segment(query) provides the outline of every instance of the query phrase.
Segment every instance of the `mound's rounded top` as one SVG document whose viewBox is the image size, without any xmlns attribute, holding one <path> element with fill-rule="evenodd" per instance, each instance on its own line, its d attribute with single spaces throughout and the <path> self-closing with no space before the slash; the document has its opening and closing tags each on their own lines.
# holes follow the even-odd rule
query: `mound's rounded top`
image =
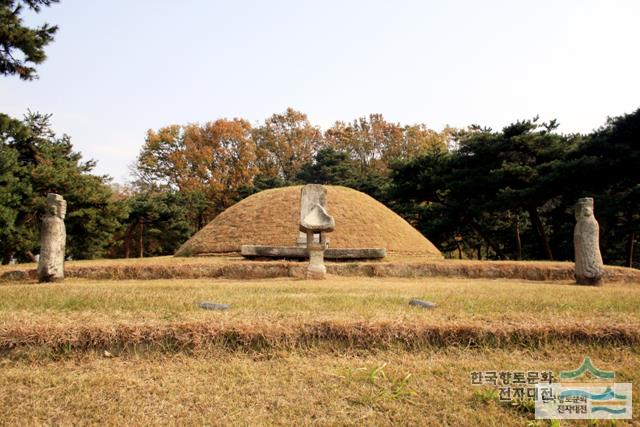
<svg viewBox="0 0 640 427">
<path fill-rule="evenodd" d="M 176 256 L 197 256 L 239 252 L 241 245 L 295 246 L 299 234 L 301 185 L 267 190 L 253 195 L 228 208 L 181 246 L 177 252 Z M 325 186 L 327 190 L 327 211 L 335 220 L 335 231 L 328 235 L 330 248 L 370 248 L 375 247 L 386 248 L 388 253 L 408 254 L 436 258 L 443 258 L 436 247 L 406 221 L 382 204 L 366 194 L 349 188 L 338 186 Z"/>
</svg>

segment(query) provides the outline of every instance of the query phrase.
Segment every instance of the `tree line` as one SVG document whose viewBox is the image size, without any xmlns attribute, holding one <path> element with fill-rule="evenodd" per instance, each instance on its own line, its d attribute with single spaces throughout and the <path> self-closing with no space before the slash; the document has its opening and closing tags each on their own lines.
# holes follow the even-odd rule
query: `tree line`
<svg viewBox="0 0 640 427">
<path fill-rule="evenodd" d="M 594 197 L 596 217 L 600 223 L 601 245 L 605 262 L 638 267 L 637 238 L 640 228 L 640 109 L 630 114 L 611 118 L 599 129 L 587 135 L 564 135 L 556 132 L 557 122 L 540 123 L 538 119 L 518 121 L 499 131 L 473 126 L 457 135 L 455 146 L 449 151 L 429 153 L 397 166 L 392 170 L 393 196 L 398 208 L 443 250 L 477 258 L 571 260 L 573 256 L 574 205 L 579 197 Z"/>
<path fill-rule="evenodd" d="M 135 257 L 172 254 L 182 242 L 228 207 L 251 194 L 268 188 L 307 183 L 343 185 L 363 191 L 394 209 L 450 257 L 485 259 L 531 259 L 570 260 L 573 256 L 573 207 L 579 196 L 595 197 L 604 259 L 611 264 L 638 266 L 637 237 L 640 230 L 640 111 L 610 119 L 601 127 L 588 135 L 557 133 L 557 121 L 541 122 L 537 119 L 518 121 L 498 131 L 476 125 L 463 129 L 447 128 L 438 133 L 422 124 L 403 125 L 386 121 L 382 115 L 374 114 L 347 122 L 338 122 L 324 132 L 299 111 L 288 109 L 255 126 L 243 119 L 219 119 L 202 124 L 172 125 L 149 131 L 134 165 L 132 185 L 113 185 L 108 177 L 91 174 L 95 161 L 84 161 L 73 149 L 68 135 L 58 136 L 50 129 L 49 116 L 31 112 L 21 121 L 0 115 L 0 249 L 5 263 L 11 259 L 30 260 L 38 250 L 38 229 L 47 192 L 56 192 L 68 199 L 68 252 L 73 259 L 104 257 Z"/>
</svg>

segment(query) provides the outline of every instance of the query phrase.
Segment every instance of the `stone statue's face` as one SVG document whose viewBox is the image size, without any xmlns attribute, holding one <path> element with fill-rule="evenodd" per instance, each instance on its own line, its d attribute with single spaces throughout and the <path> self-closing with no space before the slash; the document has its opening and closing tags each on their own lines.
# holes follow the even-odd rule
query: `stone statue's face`
<svg viewBox="0 0 640 427">
<path fill-rule="evenodd" d="M 64 219 L 66 215 L 66 201 L 58 201 L 52 205 L 52 214 L 62 219 Z"/>
<path fill-rule="evenodd" d="M 581 200 L 576 206 L 574 213 L 576 221 L 580 221 L 581 218 L 588 218 L 594 216 L 593 209 L 593 204 L 587 200 Z"/>
</svg>

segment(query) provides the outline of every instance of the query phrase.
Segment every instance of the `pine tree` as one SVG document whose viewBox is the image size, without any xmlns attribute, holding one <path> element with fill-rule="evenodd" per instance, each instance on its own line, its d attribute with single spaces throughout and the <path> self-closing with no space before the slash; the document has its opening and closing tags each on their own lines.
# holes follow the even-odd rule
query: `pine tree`
<svg viewBox="0 0 640 427">
<path fill-rule="evenodd" d="M 39 12 L 43 6 L 47 7 L 54 3 L 58 3 L 59 0 L 1 0 L 0 5 L 0 74 L 5 76 L 17 75 L 24 80 L 32 80 L 38 77 L 34 66 L 42 63 L 46 58 L 44 48 L 53 40 L 58 27 L 46 23 L 36 28 L 30 28 L 24 25 L 21 14 L 25 5 L 35 12 Z"/>
</svg>

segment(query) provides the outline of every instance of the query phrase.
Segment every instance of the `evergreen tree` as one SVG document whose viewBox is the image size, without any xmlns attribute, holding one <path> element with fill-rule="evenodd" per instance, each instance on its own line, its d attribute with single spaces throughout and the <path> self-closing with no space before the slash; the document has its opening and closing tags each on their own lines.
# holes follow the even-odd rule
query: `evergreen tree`
<svg viewBox="0 0 640 427">
<path fill-rule="evenodd" d="M 476 126 L 458 134 L 458 147 L 449 153 L 434 151 L 396 168 L 393 174 L 397 196 L 403 201 L 419 205 L 426 202 L 426 208 L 417 210 L 424 214 L 432 214 L 421 221 L 433 221 L 433 214 L 447 217 L 445 221 L 438 221 L 441 227 L 438 231 L 451 237 L 441 236 L 444 247 L 451 247 L 451 238 L 468 240 L 468 245 L 475 247 L 482 243 L 490 247 L 498 258 L 543 257 L 553 260 L 553 253 L 549 235 L 549 226 L 541 212 L 553 204 L 561 192 L 557 167 L 571 150 L 573 140 L 553 132 L 557 123 L 539 124 L 535 119 L 515 123 L 498 132 Z M 524 234 L 532 234 L 538 237 L 540 250 L 531 252 L 532 246 L 522 244 Z M 533 228 L 528 230 L 523 227 L 529 223 Z"/>
<path fill-rule="evenodd" d="M 127 219 L 123 221 L 126 227 L 121 243 L 122 251 L 116 255 L 126 258 L 165 255 L 171 255 L 177 250 L 179 246 L 193 234 L 194 230 L 189 218 L 189 208 L 187 202 L 187 196 L 178 192 L 170 191 L 158 192 L 149 191 L 138 193 L 128 198 L 127 202 L 129 214 Z"/>
<path fill-rule="evenodd" d="M 83 162 L 79 153 L 74 152 L 70 139 L 66 134 L 59 138 L 51 129 L 49 122 L 50 116 L 37 113 L 29 113 L 22 123 L 0 114 L 0 198 L 8 199 L 2 210 L 3 230 L 0 234 L 0 251 L 3 256 L 3 263 L 7 263 L 13 257 L 23 260 L 32 260 L 39 247 L 39 228 L 46 204 L 45 199 L 48 192 L 60 193 L 67 201 L 67 217 L 65 221 L 67 232 L 67 254 L 74 258 L 93 258 L 103 256 L 113 242 L 113 234 L 120 226 L 120 220 L 127 214 L 122 205 L 113 200 L 107 177 L 90 174 L 95 164 L 91 161 Z"/>
<path fill-rule="evenodd" d="M 631 267 L 640 265 L 640 255 L 637 249 L 640 232 L 640 108 L 633 113 L 609 119 L 605 125 L 589 136 L 579 150 L 575 152 L 571 178 L 574 198 L 586 196 L 594 197 L 596 204 L 596 216 L 601 224 L 601 246 L 606 260 Z"/>
<path fill-rule="evenodd" d="M 24 25 L 21 14 L 25 5 L 35 12 L 39 12 L 43 6 L 47 7 L 54 3 L 58 3 L 59 0 L 0 0 L 0 74 L 5 76 L 17 74 L 22 80 L 32 80 L 37 77 L 34 65 L 42 63 L 46 58 L 44 49 L 53 39 L 59 27 L 44 24 L 36 28 L 30 28 Z"/>
<path fill-rule="evenodd" d="M 386 173 L 373 168 L 366 169 L 362 171 L 357 162 L 352 159 L 348 153 L 328 147 L 318 151 L 311 162 L 304 165 L 296 177 L 296 182 L 303 184 L 312 183 L 328 185 L 339 185 L 349 187 L 368 194 L 382 202 L 388 202 L 388 188 L 390 181 Z"/>
<path fill-rule="evenodd" d="M 357 174 L 354 162 L 350 160 L 348 153 L 337 151 L 331 148 L 325 148 L 318 151 L 318 153 L 314 156 L 313 161 L 303 165 L 295 180 L 302 183 L 310 183 L 330 185 L 344 185 L 355 180 Z"/>
</svg>

